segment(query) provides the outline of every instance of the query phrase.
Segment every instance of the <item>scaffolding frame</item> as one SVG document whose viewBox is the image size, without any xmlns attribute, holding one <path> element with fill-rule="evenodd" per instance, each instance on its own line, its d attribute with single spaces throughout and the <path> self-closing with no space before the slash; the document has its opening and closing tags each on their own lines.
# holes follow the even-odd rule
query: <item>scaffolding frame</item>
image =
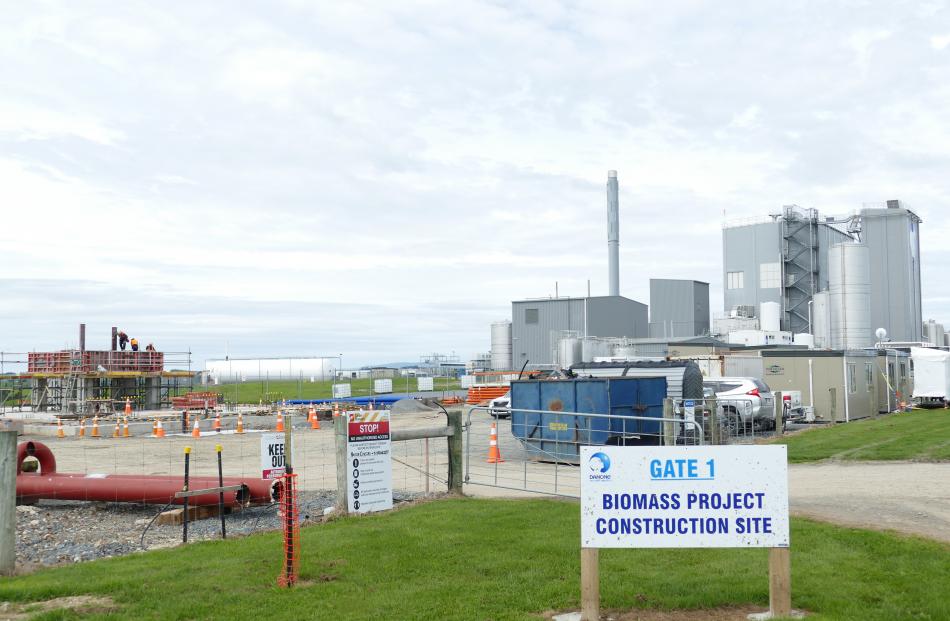
<svg viewBox="0 0 950 621">
<path fill-rule="evenodd" d="M 0 412 L 29 410 L 37 412 L 54 411 L 66 418 L 98 413 L 106 414 L 123 410 L 127 399 L 136 410 L 172 408 L 172 398 L 193 390 L 195 381 L 191 365 L 191 352 L 143 352 L 62 350 L 58 352 L 32 352 L 28 353 L 0 352 Z M 165 371 L 165 366 L 179 367 Z"/>
</svg>

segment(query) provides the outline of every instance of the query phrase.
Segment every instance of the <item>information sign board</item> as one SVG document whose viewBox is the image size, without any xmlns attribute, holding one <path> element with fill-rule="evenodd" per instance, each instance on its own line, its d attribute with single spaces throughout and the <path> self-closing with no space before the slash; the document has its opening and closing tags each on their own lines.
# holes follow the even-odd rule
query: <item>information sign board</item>
<svg viewBox="0 0 950 621">
<path fill-rule="evenodd" d="M 349 512 L 366 513 L 391 509 L 393 505 L 392 482 L 392 467 L 390 425 L 390 410 L 360 410 L 347 412 L 347 508 Z"/>
<path fill-rule="evenodd" d="M 285 474 L 285 454 L 284 433 L 265 433 L 261 434 L 261 458 L 262 478 L 267 479 L 275 479 L 281 477 Z"/>
<path fill-rule="evenodd" d="M 785 445 L 762 446 L 619 447 L 615 446 L 581 446 L 581 545 L 586 548 L 789 547 L 787 450 Z"/>
</svg>

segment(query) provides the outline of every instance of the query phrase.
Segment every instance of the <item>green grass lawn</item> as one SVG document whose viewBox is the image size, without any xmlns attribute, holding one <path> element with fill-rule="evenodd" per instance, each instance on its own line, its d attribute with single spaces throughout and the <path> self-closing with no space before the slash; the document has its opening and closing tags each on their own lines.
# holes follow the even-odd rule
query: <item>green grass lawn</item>
<svg viewBox="0 0 950 621">
<path fill-rule="evenodd" d="M 269 402 L 287 399 L 321 400 L 331 398 L 333 381 L 319 381 L 311 383 L 307 380 L 256 380 L 245 382 L 196 388 L 196 390 L 206 390 L 221 393 L 228 402 L 249 404 L 261 401 Z M 373 394 L 373 379 L 351 379 L 352 396 L 364 396 Z M 451 378 L 434 378 L 434 387 L 435 391 L 450 390 L 459 390 L 460 380 Z M 393 383 L 393 393 L 406 393 L 406 378 L 394 378 Z M 409 378 L 409 392 L 417 392 L 416 378 Z"/>
<path fill-rule="evenodd" d="M 341 519 L 302 530 L 301 586 L 287 591 L 275 587 L 282 547 L 278 532 L 235 540 L 199 543 L 179 548 L 50 569 L 0 581 L 0 600 L 24 602 L 82 594 L 111 596 L 119 609 L 82 618 L 137 619 L 304 619 L 491 620 L 536 619 L 539 612 L 579 607 L 579 511 L 577 503 L 551 500 L 493 500 L 455 499 L 428 503 L 385 514 Z M 792 528 L 793 605 L 810 611 L 809 620 L 848 619 L 875 621 L 950 619 L 950 548 L 944 544 L 889 534 L 842 528 L 795 518 Z M 649 550 L 603 550 L 600 558 L 603 608 L 701 608 L 750 604 L 767 607 L 767 551 L 763 549 Z M 76 613 L 50 612 L 37 619 L 62 619 Z"/>
<path fill-rule="evenodd" d="M 788 445 L 788 457 L 790 462 L 806 462 L 827 459 L 866 460 L 950 460 L 950 410 L 926 410 L 922 409 L 906 413 L 884 415 L 879 417 L 805 431 L 774 440 Z"/>
</svg>

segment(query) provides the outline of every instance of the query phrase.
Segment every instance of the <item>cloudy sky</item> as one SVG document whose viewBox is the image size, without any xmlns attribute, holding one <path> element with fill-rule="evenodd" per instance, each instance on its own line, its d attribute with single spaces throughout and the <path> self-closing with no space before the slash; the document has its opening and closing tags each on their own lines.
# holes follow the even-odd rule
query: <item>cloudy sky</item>
<svg viewBox="0 0 950 621">
<path fill-rule="evenodd" d="M 606 293 L 605 171 L 618 169 L 621 187 L 621 293 L 647 303 L 649 277 L 694 278 L 711 282 L 713 309 L 722 308 L 721 221 L 769 214 L 792 202 L 836 215 L 890 198 L 901 198 L 922 217 L 924 315 L 950 322 L 950 295 L 944 291 L 950 229 L 950 7 L 947 2 L 466 2 L 310 2 L 5 2 L 0 39 L 0 351 L 46 350 L 76 343 L 78 322 L 89 324 L 89 347 L 106 347 L 111 324 L 169 351 L 191 348 L 199 366 L 207 356 L 344 354 L 344 365 L 415 359 L 424 352 L 455 352 L 463 357 L 489 349 L 489 322 L 509 316 L 511 299 L 562 294 Z"/>
</svg>

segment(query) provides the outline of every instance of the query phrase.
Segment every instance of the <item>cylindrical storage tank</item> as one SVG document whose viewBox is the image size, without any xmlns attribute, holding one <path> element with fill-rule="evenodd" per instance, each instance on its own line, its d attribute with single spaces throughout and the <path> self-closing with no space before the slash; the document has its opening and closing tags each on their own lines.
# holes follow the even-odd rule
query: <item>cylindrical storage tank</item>
<svg viewBox="0 0 950 621">
<path fill-rule="evenodd" d="M 826 290 L 813 295 L 812 309 L 812 331 L 816 348 L 822 349 L 831 347 L 830 327 L 830 315 L 829 294 Z"/>
<path fill-rule="evenodd" d="M 582 361 L 587 362 L 591 362 L 598 357 L 605 357 L 610 356 L 611 352 L 610 344 L 606 341 L 601 339 L 586 338 L 582 340 Z"/>
<path fill-rule="evenodd" d="M 638 357 L 638 353 L 635 346 L 617 346 L 614 351 L 612 355 L 615 357 L 620 358 L 632 359 Z"/>
<path fill-rule="evenodd" d="M 339 364 L 339 358 L 335 357 L 270 358 L 211 360 L 206 360 L 206 369 L 215 382 L 233 382 L 252 381 L 266 378 L 275 380 L 282 379 L 305 379 L 326 380 L 334 378 Z"/>
<path fill-rule="evenodd" d="M 561 369 L 568 369 L 573 365 L 582 361 L 582 347 L 580 339 L 573 337 L 566 337 L 559 340 L 558 345 L 558 363 Z"/>
<path fill-rule="evenodd" d="M 780 331 L 780 327 L 781 307 L 779 303 L 775 302 L 764 302 L 760 304 L 760 329 L 764 331 Z"/>
<path fill-rule="evenodd" d="M 847 242 L 834 245 L 829 252 L 829 283 L 830 333 L 831 347 L 837 349 L 858 349 L 872 346 L 873 342 L 870 315 L 870 279 L 869 250 L 865 244 Z"/>
<path fill-rule="evenodd" d="M 491 328 L 491 350 L 490 354 L 491 362 L 491 366 L 493 370 L 511 370 L 513 365 L 512 358 L 512 325 L 510 321 L 501 321 L 492 323 Z"/>
<path fill-rule="evenodd" d="M 793 342 L 794 345 L 801 345 L 806 346 L 812 349 L 815 347 L 815 339 L 813 335 L 808 333 L 799 333 L 795 334 L 794 333 Z"/>
</svg>

